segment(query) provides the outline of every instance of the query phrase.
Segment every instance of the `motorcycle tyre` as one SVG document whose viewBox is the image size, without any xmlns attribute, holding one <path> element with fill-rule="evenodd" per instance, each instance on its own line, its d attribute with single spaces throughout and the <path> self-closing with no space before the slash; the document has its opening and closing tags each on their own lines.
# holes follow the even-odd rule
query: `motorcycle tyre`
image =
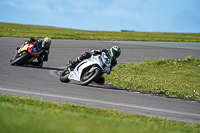
<svg viewBox="0 0 200 133">
<path fill-rule="evenodd" d="M 87 80 L 86 81 L 82 81 L 82 77 L 80 80 L 80 84 L 84 86 L 89 84 L 95 80 L 100 74 L 100 70 L 97 68 L 96 70 L 95 68 L 95 73 Z"/>
<path fill-rule="evenodd" d="M 70 81 L 68 77 L 69 75 L 69 73 L 65 75 L 64 75 L 67 70 L 68 72 L 68 69 L 66 69 L 61 73 L 59 78 L 61 82 L 68 83 Z"/>
<path fill-rule="evenodd" d="M 19 65 L 23 65 L 23 63 L 27 60 L 28 56 L 27 53 L 24 52 L 22 56 L 19 57 L 14 59 L 14 60 L 10 62 L 10 65 L 17 65 L 15 64 Z"/>
</svg>

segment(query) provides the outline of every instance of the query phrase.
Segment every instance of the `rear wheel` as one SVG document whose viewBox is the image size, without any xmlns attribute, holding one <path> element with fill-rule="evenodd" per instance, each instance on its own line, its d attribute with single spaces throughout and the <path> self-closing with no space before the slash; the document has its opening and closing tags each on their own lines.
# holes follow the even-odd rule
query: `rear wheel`
<svg viewBox="0 0 200 133">
<path fill-rule="evenodd" d="M 70 70 L 66 69 L 61 73 L 59 78 L 61 82 L 69 83 L 68 82 L 70 81 L 68 77 L 69 75 L 69 71 Z"/>
<path fill-rule="evenodd" d="M 10 65 L 22 65 L 26 62 L 24 61 L 27 61 L 28 57 L 28 54 L 26 52 L 22 52 L 24 53 L 21 53 L 21 55 L 16 57 L 15 59 L 11 60 L 10 61 Z"/>
<path fill-rule="evenodd" d="M 94 69 L 94 70 L 90 72 L 90 69 L 86 70 L 86 71 L 83 75 L 80 80 L 80 84 L 83 85 L 88 85 L 89 84 L 97 78 L 100 74 L 101 73 L 99 69 L 98 68 Z"/>
</svg>

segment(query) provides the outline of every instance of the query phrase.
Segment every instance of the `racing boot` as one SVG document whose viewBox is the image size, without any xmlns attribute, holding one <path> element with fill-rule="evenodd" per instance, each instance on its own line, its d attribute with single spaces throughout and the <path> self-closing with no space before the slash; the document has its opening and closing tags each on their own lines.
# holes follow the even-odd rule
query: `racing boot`
<svg viewBox="0 0 200 133">
<path fill-rule="evenodd" d="M 37 58 L 38 61 L 36 66 L 38 67 L 42 67 L 43 65 L 43 59 L 42 55 Z"/>
<path fill-rule="evenodd" d="M 72 72 L 73 70 L 76 66 L 77 65 L 82 61 L 85 59 L 92 57 L 90 56 L 92 55 L 88 52 L 83 52 L 81 56 L 77 57 L 76 60 L 71 62 L 68 66 Z"/>
<path fill-rule="evenodd" d="M 42 67 L 43 66 L 43 62 L 40 62 L 38 65 L 38 67 Z"/>
<path fill-rule="evenodd" d="M 93 81 L 96 83 L 100 85 L 104 85 L 105 79 L 103 75 L 100 76 L 100 77 Z"/>
<path fill-rule="evenodd" d="M 44 56 L 43 61 L 48 61 L 48 54 L 45 53 Z"/>
<path fill-rule="evenodd" d="M 44 49 L 44 56 L 43 61 L 48 61 L 49 49 Z"/>
</svg>

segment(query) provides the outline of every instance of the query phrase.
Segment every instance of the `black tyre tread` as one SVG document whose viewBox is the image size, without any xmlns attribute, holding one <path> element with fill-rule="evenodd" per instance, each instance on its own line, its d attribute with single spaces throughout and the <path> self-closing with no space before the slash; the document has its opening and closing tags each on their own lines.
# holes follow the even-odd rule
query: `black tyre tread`
<svg viewBox="0 0 200 133">
<path fill-rule="evenodd" d="M 61 73 L 59 78 L 61 82 L 67 83 L 71 80 L 68 79 L 69 74 L 63 76 L 63 74 L 68 70 L 66 69 Z"/>
<path fill-rule="evenodd" d="M 26 61 L 28 57 L 28 56 L 25 52 L 22 56 L 10 62 L 10 65 L 16 65 L 17 63 L 17 66 L 20 62 L 20 64 Z"/>
</svg>

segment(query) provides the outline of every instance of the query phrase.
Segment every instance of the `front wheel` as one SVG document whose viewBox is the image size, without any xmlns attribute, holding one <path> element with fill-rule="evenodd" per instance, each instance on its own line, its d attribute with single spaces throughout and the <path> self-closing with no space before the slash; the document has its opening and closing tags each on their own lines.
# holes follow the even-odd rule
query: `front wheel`
<svg viewBox="0 0 200 133">
<path fill-rule="evenodd" d="M 21 55 L 17 57 L 12 60 L 10 60 L 10 65 L 16 65 L 14 64 L 19 65 L 23 65 L 28 58 L 28 54 L 26 52 L 22 52 L 24 53 L 21 53 Z"/>
<path fill-rule="evenodd" d="M 70 81 L 68 77 L 69 75 L 69 71 L 70 70 L 66 69 L 61 73 L 59 78 L 61 82 L 68 83 Z"/>
<path fill-rule="evenodd" d="M 88 85 L 89 84 L 97 78 L 100 74 L 101 73 L 99 69 L 97 68 L 95 69 L 91 72 L 89 72 L 89 70 L 84 73 L 80 80 L 80 84 L 83 85 Z"/>
</svg>

